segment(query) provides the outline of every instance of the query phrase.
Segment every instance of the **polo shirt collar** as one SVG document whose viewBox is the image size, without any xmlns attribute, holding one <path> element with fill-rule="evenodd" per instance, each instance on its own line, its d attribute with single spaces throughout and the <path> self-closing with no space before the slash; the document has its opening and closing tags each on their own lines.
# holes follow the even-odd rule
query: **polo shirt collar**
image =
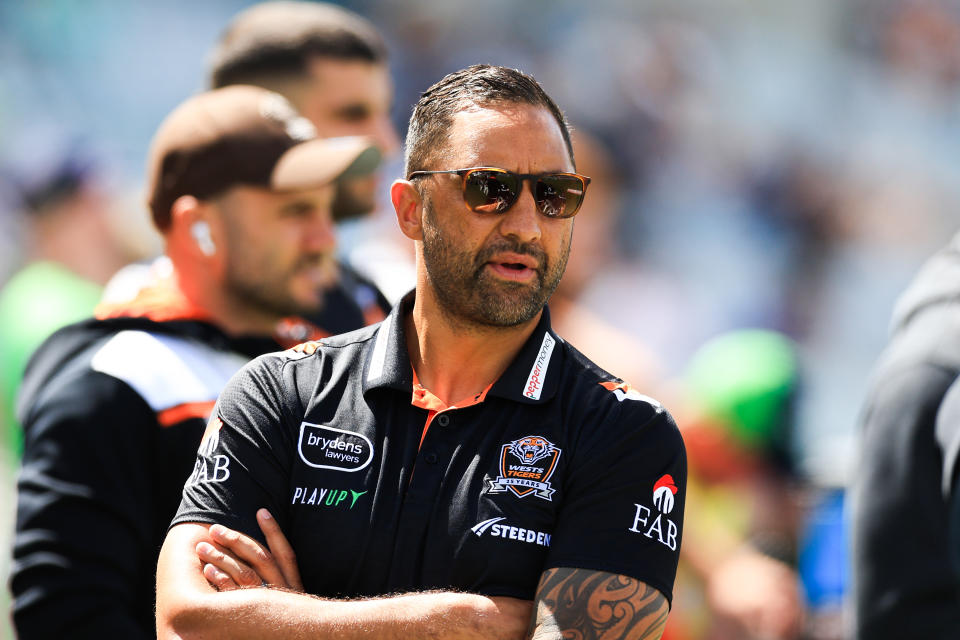
<svg viewBox="0 0 960 640">
<path fill-rule="evenodd" d="M 404 317 L 412 308 L 415 291 L 410 291 L 398 302 L 377 329 L 374 340 L 365 361 L 363 388 L 364 393 L 373 388 L 380 387 L 387 387 L 410 392 L 413 385 L 412 367 L 407 349 L 404 328 Z"/>
<path fill-rule="evenodd" d="M 557 348 L 563 341 L 551 328 L 549 309 L 545 307 L 538 324 L 517 355 L 497 381 L 493 384 L 488 394 L 523 403 L 540 403 L 551 399 L 557 391 L 562 368 L 563 350 Z M 378 387 L 387 387 L 411 393 L 413 384 L 412 367 L 408 354 L 404 330 L 404 318 L 413 305 L 415 292 L 411 291 L 404 296 L 378 328 L 365 362 L 363 392 Z"/>
</svg>

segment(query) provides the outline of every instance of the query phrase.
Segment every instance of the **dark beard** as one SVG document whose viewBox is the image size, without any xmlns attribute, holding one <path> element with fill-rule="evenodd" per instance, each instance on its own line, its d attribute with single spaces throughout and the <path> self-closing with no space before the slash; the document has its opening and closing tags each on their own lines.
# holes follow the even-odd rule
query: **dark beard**
<svg viewBox="0 0 960 640">
<path fill-rule="evenodd" d="M 229 264 L 227 271 L 226 286 L 234 298 L 249 307 L 270 313 L 279 317 L 298 316 L 304 316 L 318 313 L 323 308 L 322 299 L 317 305 L 305 305 L 287 293 L 284 287 L 274 281 L 249 281 L 237 277 L 238 270 Z M 305 256 L 292 267 L 294 271 L 317 260 L 328 259 L 320 256 Z"/>
<path fill-rule="evenodd" d="M 542 248 L 532 243 L 522 243 L 506 238 L 500 238 L 474 255 L 464 251 L 458 251 L 438 229 L 432 203 L 426 200 L 423 230 L 423 257 L 427 273 L 442 309 L 447 315 L 467 321 L 471 324 L 490 327 L 508 327 L 522 325 L 533 319 L 543 308 L 558 284 L 565 268 L 569 251 L 569 243 L 557 265 L 552 265 Z M 532 256 L 538 261 L 534 284 L 504 281 L 494 277 L 485 266 L 493 255 L 506 252 Z"/>
</svg>

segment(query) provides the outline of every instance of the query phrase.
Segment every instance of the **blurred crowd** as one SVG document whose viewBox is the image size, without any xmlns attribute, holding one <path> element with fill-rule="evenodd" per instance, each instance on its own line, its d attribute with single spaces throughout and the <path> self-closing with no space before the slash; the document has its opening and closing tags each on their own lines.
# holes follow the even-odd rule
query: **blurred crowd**
<svg viewBox="0 0 960 640">
<path fill-rule="evenodd" d="M 565 110 L 575 130 L 578 170 L 594 180 L 575 227 L 574 250 L 562 287 L 552 301 L 557 331 L 594 360 L 671 407 L 686 438 L 692 475 L 682 567 L 667 637 L 671 639 L 843 638 L 843 599 L 848 585 L 843 523 L 844 488 L 853 469 L 854 425 L 871 366 L 886 340 L 892 303 L 924 258 L 952 235 L 960 202 L 960 168 L 952 145 L 960 131 L 960 7 L 945 0 L 817 0 L 801 3 L 600 0 L 589 4 L 570 0 L 408 1 L 357 0 L 342 4 L 368 17 L 388 38 L 396 90 L 395 119 L 401 132 L 419 92 L 448 72 L 479 61 L 515 67 L 534 75 Z M 2 377 L 1 543 L 9 549 L 18 440 L 13 411 L 16 383 L 30 350 L 58 324 L 89 315 L 110 276 L 122 265 L 158 252 L 141 196 L 146 145 L 162 114 L 203 85 L 203 57 L 229 17 L 251 3 L 236 1 L 141 3 L 60 1 L 0 4 L 0 284 L 0 366 Z M 341 228 L 340 253 L 395 301 L 412 285 L 411 256 L 401 247 L 384 186 L 379 212 Z M 770 620 L 744 613 L 751 602 L 782 596 L 785 611 L 800 597 L 803 615 Z M 737 603 L 724 600 L 731 591 L 743 592 Z M 386 175 L 399 176 L 400 159 Z"/>
</svg>

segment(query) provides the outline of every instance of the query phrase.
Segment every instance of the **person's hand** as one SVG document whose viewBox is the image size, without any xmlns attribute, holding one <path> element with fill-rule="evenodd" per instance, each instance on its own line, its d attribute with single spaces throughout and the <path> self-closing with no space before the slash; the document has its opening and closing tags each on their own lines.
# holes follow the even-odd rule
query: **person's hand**
<svg viewBox="0 0 960 640">
<path fill-rule="evenodd" d="M 716 568 L 708 578 L 707 595 L 711 608 L 717 616 L 737 625 L 752 638 L 759 638 L 775 640 L 791 640 L 798 637 L 802 629 L 805 615 L 802 592 L 797 573 L 787 565 L 745 546 Z"/>
<path fill-rule="evenodd" d="M 196 545 L 197 556 L 204 563 L 203 574 L 210 584 L 222 592 L 244 587 L 271 586 L 302 592 L 303 587 L 293 550 L 276 521 L 266 509 L 260 509 L 257 513 L 258 523 L 266 538 L 269 549 L 264 549 L 255 539 L 221 525 L 212 525 L 209 529 L 210 539 L 215 543 L 201 542 Z"/>
</svg>

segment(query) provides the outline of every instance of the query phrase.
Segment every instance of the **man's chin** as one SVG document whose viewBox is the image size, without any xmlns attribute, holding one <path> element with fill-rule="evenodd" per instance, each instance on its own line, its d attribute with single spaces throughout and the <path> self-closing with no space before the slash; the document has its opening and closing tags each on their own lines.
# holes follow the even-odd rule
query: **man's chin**
<svg viewBox="0 0 960 640">
<path fill-rule="evenodd" d="M 312 295 L 295 297 L 291 301 L 290 307 L 292 311 L 291 315 L 309 316 L 314 315 L 323 310 L 324 302 L 323 292 L 319 290 Z"/>
<path fill-rule="evenodd" d="M 481 294 L 479 302 L 475 308 L 486 324 L 505 327 L 516 326 L 526 323 L 538 314 L 545 304 L 539 302 L 539 289 L 529 284 L 504 282 L 494 288 L 488 288 Z"/>
</svg>

